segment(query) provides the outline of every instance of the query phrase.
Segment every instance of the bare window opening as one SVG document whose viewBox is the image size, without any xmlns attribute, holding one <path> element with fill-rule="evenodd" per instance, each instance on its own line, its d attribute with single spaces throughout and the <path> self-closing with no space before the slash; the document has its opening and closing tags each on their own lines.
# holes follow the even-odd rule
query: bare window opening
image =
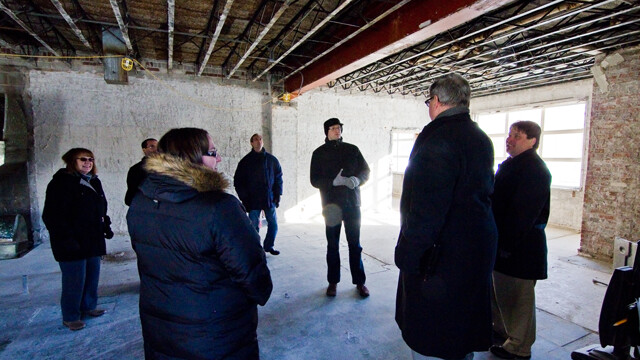
<svg viewBox="0 0 640 360">
<path fill-rule="evenodd" d="M 495 168 L 508 157 L 504 147 L 510 125 L 517 121 L 526 120 L 535 122 L 541 126 L 542 132 L 538 153 L 546 163 L 552 175 L 552 186 L 560 188 L 581 188 L 584 146 L 584 132 L 586 103 L 582 101 L 563 104 L 552 104 L 535 107 L 521 108 L 503 112 L 486 112 L 475 114 L 474 119 L 493 141 L 495 155 Z"/>
</svg>

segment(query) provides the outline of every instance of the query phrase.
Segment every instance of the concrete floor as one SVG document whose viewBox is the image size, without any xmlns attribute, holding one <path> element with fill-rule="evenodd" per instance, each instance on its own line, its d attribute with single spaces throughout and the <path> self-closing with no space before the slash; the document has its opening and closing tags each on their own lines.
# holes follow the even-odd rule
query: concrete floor
<svg viewBox="0 0 640 360">
<path fill-rule="evenodd" d="M 403 342 L 394 320 L 395 295 L 398 272 L 393 263 L 393 252 L 398 231 L 398 213 L 364 213 L 362 232 L 363 258 L 371 296 L 364 300 L 358 296 L 349 276 L 346 243 L 340 244 L 343 262 L 342 281 L 338 287 L 338 297 L 330 298 L 325 297 L 326 277 L 324 227 L 317 217 L 305 223 L 281 223 L 275 247 L 283 252 L 278 256 L 267 255 L 275 288 L 267 305 L 259 308 L 260 320 L 258 331 L 262 359 L 411 359 L 410 350 Z M 41 245 L 20 259 L 0 261 L 0 359 L 144 359 L 138 312 L 138 278 L 135 259 L 128 236 L 118 236 L 107 243 L 108 254 L 102 264 L 99 307 L 109 310 L 103 317 L 87 320 L 87 328 L 73 333 L 62 326 L 59 306 L 60 272 L 47 244 Z M 578 256 L 579 234 L 566 230 L 550 228 L 547 232 L 549 240 L 549 279 L 537 283 L 538 337 L 533 349 L 533 359 L 569 359 L 571 351 L 599 342 L 596 332 L 600 308 L 606 287 L 597 283 L 608 283 L 611 271 L 607 265 Z M 475 359 L 494 359 L 489 352 L 476 353 Z"/>
</svg>

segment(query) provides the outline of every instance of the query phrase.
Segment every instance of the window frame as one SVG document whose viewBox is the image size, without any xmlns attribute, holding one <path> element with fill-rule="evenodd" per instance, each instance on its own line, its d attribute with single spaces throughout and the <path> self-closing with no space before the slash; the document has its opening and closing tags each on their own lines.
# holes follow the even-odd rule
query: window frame
<svg viewBox="0 0 640 360">
<path fill-rule="evenodd" d="M 395 138 L 396 134 L 413 134 L 412 146 L 410 147 L 413 148 L 415 141 L 422 130 L 422 128 L 405 127 L 401 128 L 399 127 L 395 127 L 391 129 L 391 133 L 389 147 L 389 152 L 391 156 L 389 164 L 391 174 L 404 174 L 406 168 L 401 171 L 396 170 L 397 164 L 398 154 L 394 153 L 394 147 L 396 143 L 396 139 Z M 410 153 L 406 155 L 407 160 L 409 159 Z"/>
<path fill-rule="evenodd" d="M 501 136 L 506 140 L 511 123 L 508 115 L 513 112 L 518 111 L 537 109 L 541 109 L 540 120 L 540 125 L 542 130 L 540 142 L 537 152 L 546 163 L 563 162 L 576 162 L 580 163 L 580 171 L 579 182 L 577 186 L 552 184 L 552 188 L 580 191 L 584 188 L 584 176 L 586 169 L 586 156 L 588 123 L 589 113 L 589 102 L 587 98 L 556 101 L 551 101 L 540 103 L 503 108 L 498 110 L 484 110 L 472 113 L 472 117 L 474 121 L 478 122 L 480 116 L 502 113 L 505 114 L 505 133 L 487 133 L 488 136 L 493 137 Z M 545 132 L 544 128 L 546 117 L 546 109 L 564 106 L 578 105 L 579 104 L 584 105 L 583 124 L 582 129 L 549 130 Z M 545 135 L 564 135 L 567 134 L 582 134 L 582 146 L 580 157 L 568 157 L 564 158 L 558 157 L 546 157 L 542 156 L 544 149 L 545 143 L 544 139 Z M 501 163 L 509 157 L 505 150 L 502 156 L 495 156 L 495 169 Z"/>
</svg>

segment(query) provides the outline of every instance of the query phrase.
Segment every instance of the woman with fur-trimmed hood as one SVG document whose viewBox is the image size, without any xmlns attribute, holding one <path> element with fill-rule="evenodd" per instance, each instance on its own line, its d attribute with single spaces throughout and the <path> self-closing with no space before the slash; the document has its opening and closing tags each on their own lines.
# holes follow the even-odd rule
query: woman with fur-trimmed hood
<svg viewBox="0 0 640 360">
<path fill-rule="evenodd" d="M 145 358 L 258 359 L 259 353 L 256 330 L 258 321 L 257 304 L 265 305 L 272 291 L 271 278 L 259 237 L 237 198 L 225 192 L 230 183 L 215 168 L 221 159 L 210 136 L 205 130 L 193 128 L 171 129 L 158 143 L 159 154 L 149 157 L 145 165 L 148 175 L 134 198 L 127 214 L 127 221 L 133 247 L 137 255 L 140 280 L 140 315 L 144 340 Z"/>
</svg>

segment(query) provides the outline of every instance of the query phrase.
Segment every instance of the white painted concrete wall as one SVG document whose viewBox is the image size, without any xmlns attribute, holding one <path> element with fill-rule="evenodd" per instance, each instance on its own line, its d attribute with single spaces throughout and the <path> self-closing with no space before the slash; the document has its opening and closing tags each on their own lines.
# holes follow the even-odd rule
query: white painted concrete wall
<svg viewBox="0 0 640 360">
<path fill-rule="evenodd" d="M 266 148 L 280 160 L 284 174 L 284 193 L 278 214 L 290 221 L 321 221 L 319 192 L 309 183 L 309 168 L 312 152 L 324 142 L 323 121 L 335 116 L 344 123 L 344 140 L 358 146 L 371 167 L 371 179 L 362 187 L 363 211 L 385 210 L 391 208 L 393 183 L 389 165 L 391 149 L 391 129 L 396 128 L 422 128 L 429 122 L 428 112 L 423 99 L 398 95 L 354 94 L 333 89 L 321 88 L 302 95 L 288 105 L 263 106 L 270 101 L 263 84 L 236 83 L 213 78 L 196 78 L 192 76 L 157 74 L 161 80 L 148 76 L 129 76 L 129 85 L 107 85 L 99 71 L 39 71 L 28 71 L 28 81 L 25 92 L 33 120 L 34 148 L 30 169 L 33 217 L 36 233 L 43 228 L 40 218 L 47 185 L 55 171 L 63 166 L 61 155 L 72 147 L 86 147 L 94 151 L 99 172 L 109 203 L 109 214 L 112 218 L 114 231 L 126 234 L 126 207 L 123 202 L 128 168 L 143 157 L 139 143 L 146 137 L 160 137 L 171 128 L 190 126 L 204 128 L 211 133 L 223 158 L 220 170 L 232 177 L 239 160 L 251 149 L 248 140 L 252 133 L 263 133 L 272 144 Z M 588 97 L 591 88 L 590 81 L 582 83 L 472 100 L 472 110 L 477 111 L 498 106 L 512 106 L 561 97 L 569 93 L 579 96 L 584 89 Z M 583 193 L 553 192 L 552 216 L 559 219 L 571 213 L 569 228 L 581 213 Z"/>
<path fill-rule="evenodd" d="M 160 138 L 169 129 L 179 127 L 200 127 L 210 132 L 223 159 L 218 169 L 232 176 L 238 162 L 250 149 L 249 138 L 254 132 L 261 132 L 263 120 L 262 103 L 268 100 L 263 89 L 221 83 L 220 80 L 208 78 L 200 79 L 185 76 L 177 79 L 165 76 L 162 81 L 149 77 L 129 77 L 129 85 L 108 85 L 100 73 L 59 71 L 55 72 L 30 71 L 27 92 L 32 107 L 34 128 L 34 152 L 30 170 L 35 183 L 31 184 L 36 196 L 32 200 L 32 208 L 36 213 L 34 220 L 41 221 L 40 216 L 44 202 L 46 187 L 53 174 L 64 165 L 61 156 L 72 147 L 86 147 L 94 152 L 99 176 L 103 184 L 109 205 L 108 212 L 113 222 L 113 230 L 117 233 L 126 233 L 126 207 L 123 202 L 126 189 L 126 177 L 129 167 L 140 160 L 142 156 L 140 142 L 148 137 Z M 42 223 L 34 222 L 36 233 Z"/>
<path fill-rule="evenodd" d="M 357 145 L 371 169 L 370 180 L 361 187 L 363 211 L 391 209 L 392 181 L 389 163 L 391 150 L 391 130 L 395 127 L 424 127 L 429 119 L 427 109 L 422 98 L 383 95 L 351 94 L 333 89 L 321 88 L 304 94 L 293 101 L 291 106 L 273 105 L 273 153 L 280 159 L 285 176 L 284 182 L 285 194 L 282 200 L 286 210 L 285 215 L 288 221 L 320 220 L 320 204 L 319 191 L 311 186 L 309 177 L 311 156 L 314 150 L 324 143 L 323 121 L 333 117 L 339 118 L 344 125 L 343 141 Z"/>
</svg>

